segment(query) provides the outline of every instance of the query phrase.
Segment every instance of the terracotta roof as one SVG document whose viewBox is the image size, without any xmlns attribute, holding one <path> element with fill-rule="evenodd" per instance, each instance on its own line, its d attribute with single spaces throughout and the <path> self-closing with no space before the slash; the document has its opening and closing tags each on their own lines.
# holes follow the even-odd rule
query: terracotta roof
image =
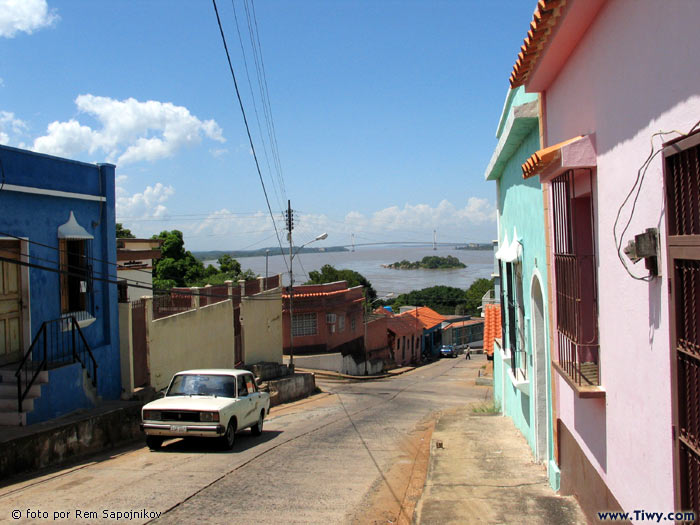
<svg viewBox="0 0 700 525">
<path fill-rule="evenodd" d="M 537 151 L 528 158 L 528 159 L 521 167 L 523 174 L 523 178 L 529 178 L 541 172 L 547 168 L 547 166 L 560 159 L 562 147 L 579 140 L 583 138 L 583 136 L 578 136 Z"/>
<path fill-rule="evenodd" d="M 537 4 L 530 27 L 510 77 L 510 84 L 512 88 L 516 88 L 524 84 L 535 67 L 539 58 L 551 35 L 560 17 L 567 0 L 539 0 Z"/>
<path fill-rule="evenodd" d="M 410 310 L 399 315 L 398 317 L 410 317 L 417 320 L 425 329 L 430 329 L 445 321 L 445 317 L 427 307 L 419 307 L 419 308 Z"/>
</svg>

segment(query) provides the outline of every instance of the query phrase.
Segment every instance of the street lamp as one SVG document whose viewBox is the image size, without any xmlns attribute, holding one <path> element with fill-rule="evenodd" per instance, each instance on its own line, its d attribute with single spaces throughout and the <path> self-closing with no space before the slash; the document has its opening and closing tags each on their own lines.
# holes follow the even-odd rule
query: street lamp
<svg viewBox="0 0 700 525">
<path fill-rule="evenodd" d="M 365 370 L 364 375 L 368 375 L 368 368 L 367 361 L 368 363 L 367 340 L 367 329 L 369 317 L 369 312 L 371 309 L 371 305 L 378 301 L 387 299 L 393 297 L 394 293 L 390 292 L 385 296 L 365 303 L 364 343 L 365 363 Z"/>
<path fill-rule="evenodd" d="M 297 248 L 297 252 L 293 254 L 293 244 L 291 230 L 288 234 L 289 246 L 289 254 L 290 258 L 289 271 L 289 298 L 290 332 L 290 359 L 289 364 L 290 372 L 293 372 L 294 368 L 293 355 L 293 311 L 292 307 L 293 289 L 293 279 L 292 262 L 295 255 L 304 247 L 314 242 L 326 239 L 329 235 L 324 232 L 312 240 Z"/>
</svg>

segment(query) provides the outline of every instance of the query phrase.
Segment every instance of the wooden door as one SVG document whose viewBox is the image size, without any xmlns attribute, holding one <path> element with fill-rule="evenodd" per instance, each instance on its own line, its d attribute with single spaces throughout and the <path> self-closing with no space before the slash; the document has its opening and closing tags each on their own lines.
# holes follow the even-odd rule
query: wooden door
<svg viewBox="0 0 700 525">
<path fill-rule="evenodd" d="M 20 265 L 11 262 L 3 261 L 0 264 L 0 364 L 5 364 L 21 359 L 23 351 L 22 324 L 22 301 L 21 297 L 22 291 Z M 20 241 L 10 240 L 0 240 L 0 256 L 19 261 L 20 257 Z"/>
</svg>

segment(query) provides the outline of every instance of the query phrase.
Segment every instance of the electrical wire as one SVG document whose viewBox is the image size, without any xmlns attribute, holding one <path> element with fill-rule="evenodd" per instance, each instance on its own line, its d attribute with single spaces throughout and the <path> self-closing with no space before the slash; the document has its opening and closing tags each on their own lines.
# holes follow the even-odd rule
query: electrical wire
<svg viewBox="0 0 700 525">
<path fill-rule="evenodd" d="M 267 205 L 270 216 L 274 225 L 277 238 L 280 249 L 282 249 L 282 245 L 277 228 L 277 224 L 271 209 L 267 192 L 264 182 L 251 134 L 237 82 L 226 40 L 218 10 L 216 0 L 212 0 L 219 28 L 229 67 L 232 77 L 237 97 L 244 122 L 255 163 Z M 288 266 L 285 258 L 285 265 Z"/>
<path fill-rule="evenodd" d="M 666 132 L 660 131 L 651 135 L 650 140 L 650 152 L 647 158 L 637 172 L 636 178 L 632 187 L 626 196 L 619 208 L 613 226 L 613 237 L 618 258 L 626 271 L 633 279 L 646 282 L 653 280 L 655 276 L 649 275 L 641 277 L 633 274 L 629 268 L 622 254 L 622 244 L 624 236 L 632 222 L 637 203 L 647 171 L 653 160 L 657 155 L 663 151 L 663 146 L 656 150 L 653 143 L 654 137 L 668 135 L 675 133 L 681 136 L 686 136 L 693 132 L 700 124 L 699 120 L 690 130 L 689 132 L 685 134 L 677 130 L 673 130 Z M 617 229 L 622 211 L 634 193 L 635 194 L 629 216 L 622 231 L 618 238 Z"/>
</svg>

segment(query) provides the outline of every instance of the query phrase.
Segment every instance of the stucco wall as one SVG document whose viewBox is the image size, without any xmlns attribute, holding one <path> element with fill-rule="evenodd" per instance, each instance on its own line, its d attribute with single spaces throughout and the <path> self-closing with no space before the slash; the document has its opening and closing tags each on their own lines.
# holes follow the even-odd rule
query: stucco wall
<svg viewBox="0 0 700 525">
<path fill-rule="evenodd" d="M 520 326 L 516 307 L 516 319 L 506 319 L 506 328 L 513 322 L 523 337 L 522 348 L 526 350 L 525 365 L 528 382 L 520 389 L 516 388 L 509 373 L 511 363 L 510 358 L 503 359 L 504 352 L 494 351 L 494 390 L 505 414 L 512 418 L 516 426 L 524 435 L 534 454 L 538 454 L 536 418 L 539 412 L 539 420 L 544 429 L 545 438 L 538 457 L 550 467 L 549 462 L 553 457 L 553 428 L 551 414 L 551 407 L 548 326 L 545 314 L 544 339 L 544 353 L 537 363 L 534 347 L 531 283 L 536 275 L 543 297 L 547 297 L 546 284 L 547 269 L 546 260 L 543 196 L 539 178 L 522 179 L 521 166 L 533 152 L 540 148 L 538 125 L 531 125 L 526 133 L 512 122 L 512 116 L 519 105 L 533 101 L 537 95 L 527 94 L 521 88 L 508 94 L 503 114 L 511 114 L 509 118 L 502 117 L 500 129 L 503 134 L 499 140 L 500 152 L 513 151 L 506 161 L 498 157 L 499 165 L 504 166 L 498 180 L 499 241 L 502 246 L 505 239 L 511 244 L 516 236 L 522 246 L 521 266 L 522 270 L 522 298 L 516 300 L 523 305 L 523 326 Z M 536 392 L 536 366 L 545 368 L 543 400 L 538 403 Z M 501 262 L 504 270 L 502 286 L 506 297 L 517 297 L 515 277 L 512 282 L 514 290 L 508 290 L 504 266 Z M 509 347 L 508 328 L 502 339 L 504 347 Z"/>
<path fill-rule="evenodd" d="M 597 160 L 597 185 L 594 190 L 596 244 L 598 263 L 598 287 L 601 383 L 606 392 L 605 401 L 577 399 L 563 380 L 557 379 L 558 411 L 567 428 L 625 510 L 644 508 L 674 509 L 667 278 L 668 267 L 662 249 L 661 278 L 648 283 L 633 280 L 624 270 L 613 246 L 613 224 L 619 208 L 650 151 L 651 135 L 658 131 L 689 130 L 700 116 L 700 70 L 697 66 L 700 40 L 688 36 L 695 34 L 700 23 L 700 3 L 678 0 L 660 8 L 658 3 L 618 0 L 607 3 L 546 93 L 546 122 L 548 146 L 581 134 L 595 133 Z M 626 239 L 650 227 L 660 227 L 662 247 L 665 237 L 661 156 L 657 156 L 649 167 Z M 632 269 L 638 276 L 646 273 L 637 265 Z M 653 142 L 657 148 L 663 139 L 656 137 Z"/>
<path fill-rule="evenodd" d="M 241 303 L 241 319 L 244 354 L 244 362 L 249 365 L 264 362 L 282 363 L 282 301 L 280 288 L 275 288 L 250 297 L 243 297 Z"/>
<path fill-rule="evenodd" d="M 97 394 L 103 399 L 117 399 L 121 392 L 121 382 L 118 329 L 117 294 L 116 285 L 102 280 L 115 276 L 116 250 L 115 215 L 115 166 L 107 164 L 89 164 L 7 147 L 0 145 L 0 150 L 6 187 L 0 194 L 0 231 L 28 239 L 29 262 L 57 270 L 58 252 L 58 227 L 67 222 L 72 210 L 78 223 L 94 238 L 90 243 L 94 276 L 92 297 L 94 304 L 93 314 L 96 320 L 82 331 L 98 362 L 98 383 Z M 24 347 L 28 347 L 44 321 L 55 319 L 61 316 L 60 276 L 56 271 L 32 267 L 29 271 L 29 303 L 23 306 L 23 321 L 27 326 Z M 52 372 L 49 386 L 41 390 L 50 390 L 57 399 L 38 401 L 32 421 L 36 421 L 49 402 L 52 407 L 43 412 L 51 417 L 85 407 L 87 397 L 79 395 L 71 402 L 70 392 L 77 392 L 76 382 L 81 379 L 75 374 Z M 51 191 L 70 192 L 61 196 L 10 191 L 9 186 L 22 186 Z M 70 193 L 105 198 L 102 202 Z"/>
<path fill-rule="evenodd" d="M 147 322 L 149 353 L 149 366 L 151 374 L 151 384 L 157 391 L 168 385 L 174 373 L 187 369 L 204 368 L 234 368 L 234 343 L 232 302 L 228 300 L 153 321 Z"/>
</svg>

